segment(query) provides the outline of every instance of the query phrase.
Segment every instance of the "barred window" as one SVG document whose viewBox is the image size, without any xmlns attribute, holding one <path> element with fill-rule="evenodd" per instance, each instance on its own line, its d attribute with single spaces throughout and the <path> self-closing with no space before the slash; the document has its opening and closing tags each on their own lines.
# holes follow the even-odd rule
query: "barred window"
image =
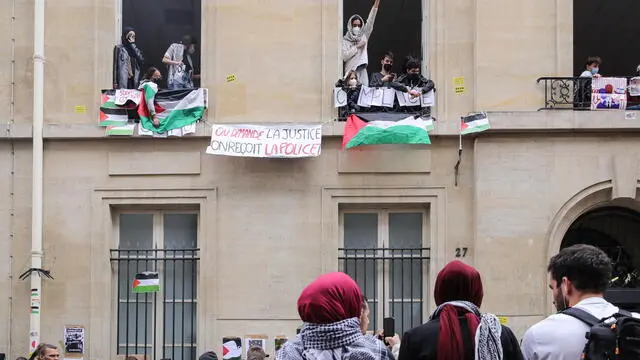
<svg viewBox="0 0 640 360">
<path fill-rule="evenodd" d="M 400 334 L 409 329 L 422 323 L 424 319 L 425 294 L 429 254 L 429 249 L 423 246 L 427 241 L 427 212 L 422 210 L 359 210 L 355 211 L 342 211 L 341 216 L 343 248 L 340 249 L 340 269 L 355 279 L 368 299 L 370 311 L 370 330 L 381 330 L 384 317 L 395 317 L 396 332 Z"/>
<path fill-rule="evenodd" d="M 198 214 L 193 212 L 158 212 L 119 213 L 116 217 L 116 225 L 118 240 L 118 248 L 110 251 L 117 291 L 117 322 L 116 326 L 117 352 L 120 358 L 126 359 L 132 356 L 141 359 L 161 359 L 184 360 L 196 358 L 197 300 L 198 249 L 197 244 Z M 160 289 L 156 292 L 137 293 L 132 290 L 134 279 L 142 273 L 151 274 L 152 279 L 157 274 Z"/>
</svg>

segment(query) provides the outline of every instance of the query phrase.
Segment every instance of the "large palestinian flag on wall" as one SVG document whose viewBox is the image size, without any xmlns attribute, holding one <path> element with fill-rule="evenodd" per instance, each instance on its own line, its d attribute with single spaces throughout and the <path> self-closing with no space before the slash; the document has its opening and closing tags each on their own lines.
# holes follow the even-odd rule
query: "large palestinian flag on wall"
<svg viewBox="0 0 640 360">
<path fill-rule="evenodd" d="M 141 125 L 145 130 L 157 133 L 165 133 L 175 129 L 179 129 L 193 124 L 202 119 L 206 108 L 206 102 L 207 96 L 205 88 L 163 91 L 158 91 L 157 84 L 148 82 L 142 86 L 143 94 L 138 110 Z M 153 125 L 153 121 L 147 105 L 150 101 L 154 101 L 156 115 L 160 123 L 157 127 Z"/>
<path fill-rule="evenodd" d="M 348 117 L 344 130 L 343 143 L 343 149 L 349 149 L 357 146 L 383 144 L 430 144 L 430 140 L 428 132 L 434 129 L 433 119 L 429 117 L 423 117 L 416 115 L 409 115 L 405 113 L 363 113 L 361 114 L 353 114 Z"/>
</svg>

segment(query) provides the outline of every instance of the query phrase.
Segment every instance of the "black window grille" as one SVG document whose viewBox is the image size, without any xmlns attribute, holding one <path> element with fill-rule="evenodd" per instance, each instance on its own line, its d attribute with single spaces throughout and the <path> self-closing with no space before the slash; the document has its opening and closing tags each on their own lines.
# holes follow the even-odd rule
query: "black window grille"
<svg viewBox="0 0 640 360">
<path fill-rule="evenodd" d="M 124 359 L 134 355 L 144 355 L 147 360 L 164 359 L 181 360 L 196 359 L 197 307 L 197 264 L 199 260 L 199 249 L 111 249 L 111 261 L 117 276 L 117 355 L 124 355 Z M 160 291 L 152 293 L 133 293 L 132 286 L 136 275 L 143 272 L 157 272 L 160 283 Z"/>
<path fill-rule="evenodd" d="M 369 330 L 382 330 L 383 318 L 390 317 L 395 318 L 395 327 L 396 333 L 401 334 L 410 329 L 423 323 L 425 310 L 425 292 L 427 288 L 427 274 L 430 255 L 430 248 L 339 248 L 339 257 L 341 270 L 351 276 L 359 285 L 369 304 L 370 314 L 370 325 Z"/>
</svg>

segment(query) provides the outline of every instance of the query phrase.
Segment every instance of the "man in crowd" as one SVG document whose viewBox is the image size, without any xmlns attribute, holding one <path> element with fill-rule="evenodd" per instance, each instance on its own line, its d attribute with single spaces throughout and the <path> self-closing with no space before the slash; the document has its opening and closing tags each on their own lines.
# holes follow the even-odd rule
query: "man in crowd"
<svg viewBox="0 0 640 360">
<path fill-rule="evenodd" d="M 612 276 L 612 263 L 606 253 L 594 246 L 581 244 L 562 249 L 558 254 L 551 258 L 548 267 L 550 282 L 549 286 L 553 295 L 553 302 L 556 308 L 560 312 L 572 307 L 583 310 L 599 319 L 607 318 L 618 312 L 618 308 L 604 299 L 604 293 L 607 288 Z M 567 314 L 558 313 L 548 317 L 528 329 L 524 336 L 521 347 L 525 360 L 571 360 L 580 359 L 587 340 L 584 335 L 590 330 L 589 326 L 580 320 Z"/>
</svg>

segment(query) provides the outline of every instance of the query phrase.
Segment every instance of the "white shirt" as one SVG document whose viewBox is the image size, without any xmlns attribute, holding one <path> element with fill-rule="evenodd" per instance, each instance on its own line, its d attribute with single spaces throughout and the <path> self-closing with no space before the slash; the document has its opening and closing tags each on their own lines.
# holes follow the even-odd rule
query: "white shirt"
<svg viewBox="0 0 640 360">
<path fill-rule="evenodd" d="M 554 314 L 539 322 L 527 330 L 522 341 L 521 348 L 525 360 L 579 360 L 587 340 L 585 336 L 589 330 L 589 326 L 576 318 L 563 314 Z M 618 312 L 619 308 L 600 297 L 592 297 L 583 300 L 574 306 L 588 312 L 599 319 L 608 317 Z M 640 315 L 633 313 L 633 317 L 640 317 Z"/>
</svg>

